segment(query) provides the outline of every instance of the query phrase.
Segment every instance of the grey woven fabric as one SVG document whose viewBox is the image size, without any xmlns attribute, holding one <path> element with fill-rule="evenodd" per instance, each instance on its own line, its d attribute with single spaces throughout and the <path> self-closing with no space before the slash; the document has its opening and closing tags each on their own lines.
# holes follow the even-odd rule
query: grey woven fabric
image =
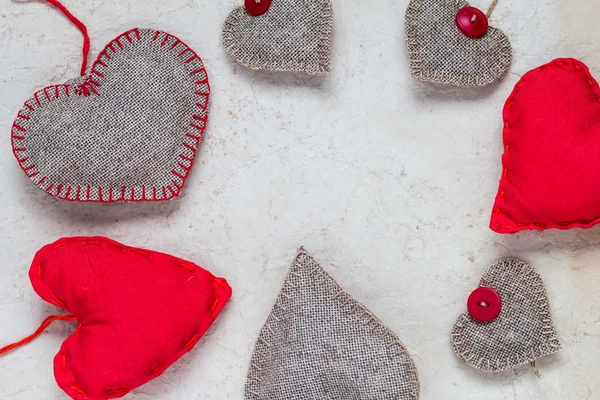
<svg viewBox="0 0 600 400">
<path fill-rule="evenodd" d="M 69 200 L 84 201 L 118 201 L 167 200 L 179 194 L 190 169 L 205 128 L 209 91 L 208 78 L 201 59 L 186 45 L 173 36 L 153 29 L 135 29 L 118 37 L 107 46 L 94 64 L 90 75 L 59 85 L 51 86 L 36 93 L 19 112 L 12 130 L 12 140 L 15 154 L 22 168 L 35 183 L 52 195 Z"/>
<path fill-rule="evenodd" d="M 491 372 L 505 371 L 532 362 L 541 357 L 558 352 L 561 348 L 550 313 L 550 307 L 545 287 L 538 273 L 528 264 L 515 259 L 505 259 L 491 266 L 482 277 L 480 285 L 492 288 L 501 296 L 502 308 L 498 318 L 488 323 L 477 322 L 467 312 L 462 315 L 453 328 L 451 336 L 452 344 L 457 355 L 472 367 Z"/>
<path fill-rule="evenodd" d="M 247 67 L 258 70 L 305 72 L 311 74 L 321 74 L 330 72 L 330 54 L 333 18 L 331 0 L 273 0 L 267 12 L 259 16 L 250 16 L 243 7 L 233 10 L 224 23 L 222 37 L 223 44 L 227 52 L 237 61 Z"/>
<path fill-rule="evenodd" d="M 304 249 L 300 250 L 292 265 L 273 309 L 260 333 L 251 362 L 245 390 L 245 399 L 250 400 L 409 400 L 419 399 L 419 382 L 415 364 L 400 340 L 363 306 L 350 297 L 319 265 Z"/>
<path fill-rule="evenodd" d="M 457 12 L 469 4 L 462 0 L 411 0 L 405 14 L 405 26 L 410 62 L 411 74 L 414 78 L 425 81 L 451 84 L 461 86 L 483 86 L 498 80 L 507 73 L 512 59 L 512 51 L 510 43 L 506 35 L 498 29 L 489 26 L 488 32 L 481 38 L 471 38 L 460 32 L 455 22 Z"/>
</svg>

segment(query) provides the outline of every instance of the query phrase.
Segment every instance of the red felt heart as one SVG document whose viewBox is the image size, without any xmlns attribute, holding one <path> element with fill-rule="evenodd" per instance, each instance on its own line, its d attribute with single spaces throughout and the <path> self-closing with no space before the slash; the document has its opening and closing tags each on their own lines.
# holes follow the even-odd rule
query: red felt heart
<svg viewBox="0 0 600 400">
<path fill-rule="evenodd" d="M 77 329 L 63 344 L 54 361 L 54 371 L 58 385 L 73 399 L 103 400 L 121 397 L 137 387 L 157 377 L 194 346 L 214 321 L 231 296 L 231 290 L 226 281 L 191 263 L 166 254 L 128 247 L 112 240 L 100 237 L 87 238 L 77 237 L 62 239 L 41 249 L 35 256 L 29 275 L 34 289 L 44 300 L 73 314 L 79 322 Z"/>
<path fill-rule="evenodd" d="M 600 89 L 585 64 L 573 59 L 557 59 L 524 75 L 505 104 L 504 111 L 504 140 L 503 171 L 491 219 L 491 228 L 498 233 L 513 233 L 527 229 L 569 229 L 575 227 L 588 228 L 600 222 L 600 165 L 597 158 L 600 153 Z"/>
</svg>

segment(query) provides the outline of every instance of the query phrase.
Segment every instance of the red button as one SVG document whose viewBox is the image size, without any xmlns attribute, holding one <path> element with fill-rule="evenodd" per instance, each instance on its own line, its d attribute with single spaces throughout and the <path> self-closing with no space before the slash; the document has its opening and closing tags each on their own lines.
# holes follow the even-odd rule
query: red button
<svg viewBox="0 0 600 400">
<path fill-rule="evenodd" d="M 250 15 L 257 16 L 262 14 L 266 12 L 271 4 L 271 0 L 245 0 L 245 8 Z"/>
<path fill-rule="evenodd" d="M 479 9 L 472 7 L 464 7 L 457 12 L 456 19 L 456 24 L 461 32 L 467 36 L 476 38 L 484 36 L 488 29 L 489 25 L 487 16 Z"/>
<path fill-rule="evenodd" d="M 500 313 L 502 306 L 502 302 L 498 293 L 494 290 L 488 287 L 480 287 L 471 293 L 468 300 L 467 305 L 469 314 L 476 320 L 482 322 L 489 322 L 495 319 Z"/>
</svg>

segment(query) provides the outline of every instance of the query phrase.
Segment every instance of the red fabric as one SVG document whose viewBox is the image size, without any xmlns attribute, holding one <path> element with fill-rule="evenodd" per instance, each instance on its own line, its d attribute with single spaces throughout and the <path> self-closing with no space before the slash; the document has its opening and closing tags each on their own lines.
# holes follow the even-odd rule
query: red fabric
<svg viewBox="0 0 600 400">
<path fill-rule="evenodd" d="M 590 74 L 586 65 L 574 59 L 557 59 L 524 75 L 505 104 L 504 111 L 504 148 L 502 177 L 492 214 L 490 228 L 499 233 L 514 233 L 526 229 L 569 229 L 575 227 L 588 228 L 600 222 L 600 90 L 596 81 Z"/>
<path fill-rule="evenodd" d="M 83 55 L 83 58 L 80 75 L 82 76 L 86 75 L 87 63 L 88 54 L 90 49 L 90 38 L 89 38 L 86 26 L 78 19 L 64 6 L 60 2 L 56 0 L 45 0 L 49 3 L 55 7 L 63 13 L 81 32 L 84 37 L 84 42 L 82 51 Z"/>
<path fill-rule="evenodd" d="M 226 281 L 187 261 L 153 251 L 131 248 L 106 238 L 98 237 L 76 237 L 62 239 L 41 249 L 36 255 L 31 267 L 30 276 L 34 289 L 44 300 L 73 314 L 79 322 L 76 332 L 66 339 L 54 360 L 54 371 L 58 385 L 73 399 L 101 400 L 122 397 L 130 391 L 157 377 L 194 346 L 214 321 L 231 296 L 231 290 Z"/>
</svg>

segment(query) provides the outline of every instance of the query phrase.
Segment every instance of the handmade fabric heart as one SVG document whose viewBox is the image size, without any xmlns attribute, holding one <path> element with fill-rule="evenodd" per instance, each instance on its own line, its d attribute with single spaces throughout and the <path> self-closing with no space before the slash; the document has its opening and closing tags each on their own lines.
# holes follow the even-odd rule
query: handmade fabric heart
<svg viewBox="0 0 600 400">
<path fill-rule="evenodd" d="M 462 86 L 483 86 L 498 80 L 507 73 L 512 59 L 512 50 L 508 37 L 500 30 L 490 26 L 482 37 L 471 37 L 466 35 L 457 28 L 456 19 L 459 10 L 468 6 L 467 2 L 460 0 L 411 0 L 405 14 L 405 27 L 410 63 L 411 75 L 418 80 Z"/>
<path fill-rule="evenodd" d="M 273 0 L 265 14 L 256 16 L 250 15 L 244 7 L 239 7 L 230 13 L 223 26 L 222 42 L 229 55 L 248 68 L 259 70 L 305 72 L 311 74 L 321 74 L 330 72 L 330 54 L 333 18 L 331 0 Z"/>
<path fill-rule="evenodd" d="M 231 296 L 231 290 L 226 281 L 191 263 L 168 255 L 148 250 L 132 248 L 103 237 L 76 237 L 62 239 L 41 249 L 36 255 L 31 266 L 30 277 L 34 289 L 42 299 L 71 313 L 79 322 L 77 329 L 63 344 L 54 361 L 54 370 L 57 383 L 72 399 L 104 400 L 121 397 L 143 384 L 159 376 L 173 363 L 193 348 L 216 318 Z"/>
<path fill-rule="evenodd" d="M 504 153 L 502 157 L 503 168 L 498 192 L 492 213 L 490 228 L 499 233 L 515 233 L 522 230 L 558 228 L 569 229 L 574 227 L 589 228 L 600 222 L 600 195 L 597 188 L 600 184 L 600 174 L 597 158 L 600 148 L 600 89 L 585 64 L 573 59 L 557 59 L 524 75 L 506 102 L 504 109 Z"/>
<path fill-rule="evenodd" d="M 537 359 L 559 351 L 561 346 L 556 334 L 550 312 L 548 297 L 543 283 L 538 273 L 528 264 L 515 259 L 505 259 L 491 266 L 484 274 L 480 282 L 480 288 L 488 288 L 498 293 L 501 304 L 498 316 L 490 322 L 482 322 L 473 317 L 474 313 L 467 312 L 460 316 L 452 331 L 451 339 L 454 350 L 459 357 L 472 367 L 490 372 L 498 372 L 513 369 L 518 366 L 533 362 Z M 494 307 L 498 304 L 486 304 L 485 307 Z"/>
<path fill-rule="evenodd" d="M 246 400 L 317 399 L 354 400 L 359 399 L 400 400 L 414 400 L 419 398 L 419 381 L 415 364 L 398 337 L 382 324 L 375 316 L 343 290 L 304 249 L 300 250 L 292 265 L 270 315 L 260 333 L 252 358 L 246 383 L 245 396 Z"/>
<path fill-rule="evenodd" d="M 206 71 L 199 56 L 179 39 L 167 33 L 150 29 L 133 29 L 121 35 L 107 45 L 92 66 L 90 75 L 61 84 L 49 86 L 35 93 L 19 112 L 12 128 L 12 144 L 15 156 L 26 175 L 48 193 L 65 200 L 103 202 L 169 200 L 179 195 L 191 168 L 206 126 L 210 90 Z"/>
</svg>

